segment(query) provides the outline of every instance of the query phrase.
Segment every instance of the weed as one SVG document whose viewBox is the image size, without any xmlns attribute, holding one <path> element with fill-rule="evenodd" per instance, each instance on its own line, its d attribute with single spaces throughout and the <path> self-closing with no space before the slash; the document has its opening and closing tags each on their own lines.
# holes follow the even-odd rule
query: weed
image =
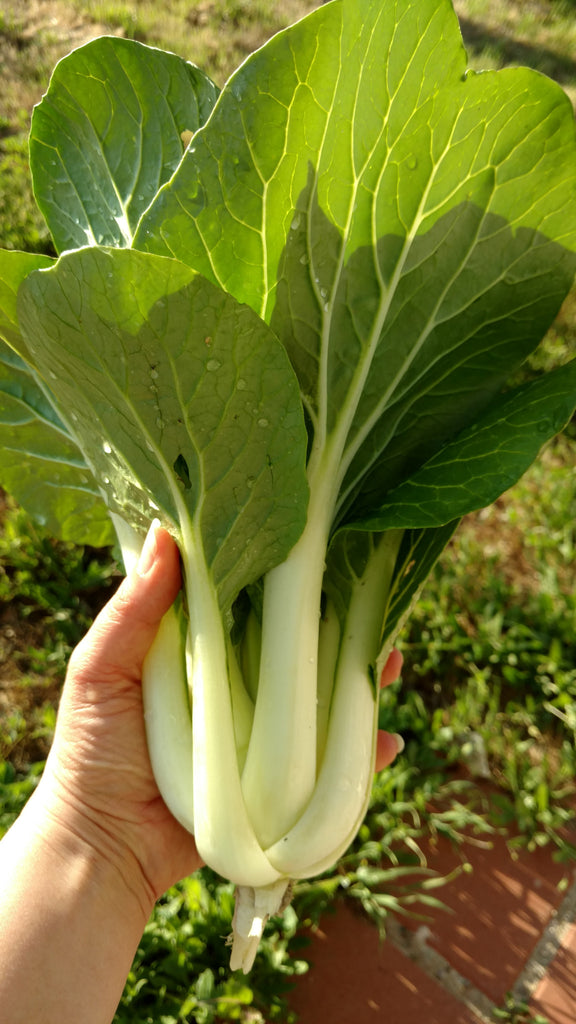
<svg viewBox="0 0 576 1024">
<path fill-rule="evenodd" d="M 289 1012 L 286 997 L 291 976 L 305 972 L 309 965 L 298 956 L 303 942 L 296 934 L 298 916 L 291 907 L 269 925 L 249 979 L 230 974 L 227 951 L 221 937 L 230 931 L 234 901 L 232 884 L 220 881 L 209 869 L 203 869 L 173 888 L 160 900 L 146 928 L 137 953 L 113 1024 L 146 1024 L 158 1021 L 158 1007 L 162 1006 L 162 1022 L 195 1021 L 199 1024 L 210 1024 L 214 1021 L 238 1020 L 253 1024 L 278 1021 L 294 1022 L 294 1015 Z"/>
<path fill-rule="evenodd" d="M 512 994 L 508 993 L 503 1006 L 493 1010 L 494 1021 L 503 1022 L 507 1024 L 550 1024 L 549 1019 L 539 1014 L 535 1014 L 525 1002 L 516 1000 Z"/>
<path fill-rule="evenodd" d="M 0 759 L 11 761 L 18 770 L 25 770 L 27 765 L 46 758 L 53 734 L 56 705 L 69 654 L 89 627 L 95 614 L 109 596 L 116 567 L 108 552 L 99 552 L 55 541 L 34 525 L 28 516 L 10 500 L 6 500 L 3 509 L 3 528 L 0 534 Z"/>
<path fill-rule="evenodd" d="M 471 748 L 479 737 L 492 778 L 501 788 L 496 819 L 499 824 L 516 825 L 528 846 L 553 844 L 563 856 L 575 855 L 564 830 L 574 816 L 571 806 L 576 765 L 574 742 L 576 719 L 576 601 L 573 591 L 573 564 L 575 545 L 576 480 L 565 468 L 574 462 L 575 444 L 566 436 L 554 442 L 520 483 L 493 507 L 468 518 L 440 561 L 416 609 L 403 641 L 406 665 L 404 686 L 387 694 L 380 724 L 396 722 L 397 729 L 444 760 L 444 764 L 472 768 L 473 774 L 485 774 L 469 764 Z"/>
<path fill-rule="evenodd" d="M 29 178 L 27 133 L 17 132 L 0 139 L 0 225 L 2 225 L 2 244 L 4 248 L 22 249 L 53 254 L 54 250 L 47 227 L 33 199 Z M 5 123 L 5 132 L 10 131 Z"/>
<path fill-rule="evenodd" d="M 0 759 L 0 839 L 17 817 L 34 790 L 37 784 L 43 769 L 43 763 L 39 762 L 28 766 L 25 774 L 18 773 L 12 764 Z"/>
</svg>

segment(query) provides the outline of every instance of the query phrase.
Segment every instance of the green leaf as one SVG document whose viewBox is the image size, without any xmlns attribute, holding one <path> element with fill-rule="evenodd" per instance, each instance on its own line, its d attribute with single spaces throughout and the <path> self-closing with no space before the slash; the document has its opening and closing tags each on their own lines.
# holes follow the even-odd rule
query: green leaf
<svg viewBox="0 0 576 1024">
<path fill-rule="evenodd" d="M 20 503 L 39 524 L 47 528 L 52 535 L 68 541 L 95 546 L 102 546 L 113 543 L 113 531 L 106 507 L 95 480 L 75 442 L 71 437 L 33 371 L 10 349 L 0 341 L 0 485 Z"/>
<path fill-rule="evenodd" d="M 196 995 L 199 1000 L 208 1000 L 213 997 L 215 986 L 214 972 L 208 968 L 203 971 L 198 977 L 195 984 L 195 989 Z"/>
<path fill-rule="evenodd" d="M 16 306 L 18 289 L 23 281 L 33 270 L 50 267 L 55 261 L 50 257 L 12 250 L 0 250 L 0 335 L 11 347 L 17 347 L 22 356 L 31 362 L 31 356 L 25 349 L 18 323 Z"/>
<path fill-rule="evenodd" d="M 72 52 L 56 66 L 47 92 L 33 114 L 30 142 L 30 158 L 35 195 L 59 251 L 95 244 L 129 246 L 139 219 L 160 188 L 174 172 L 183 155 L 189 133 L 193 133 L 208 119 L 219 90 L 200 69 L 176 56 L 121 37 L 101 37 Z"/>
<path fill-rule="evenodd" d="M 381 650 L 388 639 L 398 633 L 418 596 L 421 588 L 458 525 L 458 519 L 436 529 L 405 529 L 395 565 L 392 581 L 388 591 L 383 617 L 379 648 Z M 346 528 L 337 533 L 329 549 L 324 584 L 325 590 L 334 603 L 341 622 L 344 623 L 353 587 L 363 576 L 370 559 L 382 539 L 382 533 L 374 533 L 356 528 Z M 379 651 L 367 652 L 367 657 L 377 657 Z"/>
<path fill-rule="evenodd" d="M 29 348 L 72 421 L 87 461 L 112 510 L 144 528 L 156 514 L 177 532 L 192 530 L 199 539 L 223 608 L 231 604 L 240 589 L 283 559 L 301 532 L 306 518 L 307 488 L 305 473 L 306 436 L 297 382 L 283 348 L 266 325 L 252 311 L 180 263 L 130 250 L 89 248 L 64 255 L 52 270 L 29 276 L 19 292 L 19 319 Z"/>
<path fill-rule="evenodd" d="M 32 270 L 50 267 L 55 262 L 47 257 L 21 252 L 0 250 L 0 334 L 9 344 L 0 343 L 0 485 L 28 510 L 29 514 L 54 535 L 63 539 L 98 546 L 113 543 L 113 532 L 106 508 L 96 483 L 81 453 L 57 409 L 53 396 L 32 367 L 34 361 L 20 333 L 16 309 L 18 287 Z M 15 347 L 27 361 L 20 358 Z"/>
<path fill-rule="evenodd" d="M 576 409 L 576 360 L 500 397 L 481 418 L 433 457 L 410 478 L 390 493 L 376 516 L 362 524 L 368 529 L 386 529 L 403 526 L 413 528 L 444 525 L 456 516 L 461 517 L 492 502 L 517 481 L 534 460 L 543 444 L 562 430 Z"/>
<path fill-rule="evenodd" d="M 411 0 L 384 5 L 364 0 L 328 4 L 276 37 L 247 61 L 226 85 L 207 124 L 197 134 L 180 167 L 143 217 L 133 244 L 186 261 L 263 315 L 284 343 L 295 367 L 317 445 L 339 444 L 341 454 L 336 526 L 375 518 L 384 498 L 483 414 L 517 368 L 536 347 L 570 287 L 576 267 L 576 152 L 573 111 L 560 87 L 527 68 L 465 75 L 465 53 L 450 0 Z M 495 491 L 486 477 L 487 495 Z"/>
<path fill-rule="evenodd" d="M 390 637 L 395 636 L 402 627 L 435 563 L 450 540 L 459 524 L 459 520 L 455 520 L 438 529 L 405 530 L 403 539 L 395 569 L 395 573 L 390 592 L 387 610 L 382 629 L 382 645 Z"/>
</svg>

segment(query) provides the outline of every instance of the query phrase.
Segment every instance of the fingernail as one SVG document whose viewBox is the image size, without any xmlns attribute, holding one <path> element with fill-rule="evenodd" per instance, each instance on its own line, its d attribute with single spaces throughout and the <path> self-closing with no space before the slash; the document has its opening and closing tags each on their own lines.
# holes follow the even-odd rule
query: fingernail
<svg viewBox="0 0 576 1024">
<path fill-rule="evenodd" d="M 151 569 L 155 561 L 157 550 L 157 543 L 156 530 L 161 526 L 159 519 L 154 519 L 145 538 L 144 544 L 137 563 L 137 571 L 139 575 L 143 576 Z"/>
<path fill-rule="evenodd" d="M 397 756 L 405 749 L 405 742 L 403 738 L 400 734 L 393 734 L 395 740 L 397 745 Z"/>
</svg>

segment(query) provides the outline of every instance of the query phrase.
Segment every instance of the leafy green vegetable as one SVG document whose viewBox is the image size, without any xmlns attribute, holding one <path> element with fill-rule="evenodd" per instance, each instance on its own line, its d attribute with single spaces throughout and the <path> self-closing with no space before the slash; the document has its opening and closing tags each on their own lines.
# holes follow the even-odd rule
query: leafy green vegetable
<svg viewBox="0 0 576 1024">
<path fill-rule="evenodd" d="M 129 246 L 138 220 L 162 184 L 167 181 L 180 162 L 188 138 L 207 120 L 218 94 L 216 86 L 195 66 L 171 54 L 115 37 L 103 38 L 80 49 L 58 64 L 46 96 L 34 110 L 30 138 L 30 157 L 36 200 L 50 227 L 58 251 L 90 244 Z"/>
<path fill-rule="evenodd" d="M 56 398 L 36 371 L 33 359 L 20 333 L 16 311 L 16 297 L 21 282 L 32 270 L 52 266 L 51 258 L 12 251 L 0 251 L 0 331 L 8 343 L 0 342 L 0 426 L 2 441 L 0 476 L 2 485 L 25 507 L 30 507 L 39 523 L 62 539 L 99 546 L 112 543 L 114 533 L 107 509 L 80 449 L 62 421 Z"/>
<path fill-rule="evenodd" d="M 526 69 L 467 75 L 458 25 L 449 0 L 333 0 L 276 37 L 244 63 L 220 93 L 186 63 L 124 40 L 98 39 L 59 64 L 32 124 L 32 168 L 36 194 L 59 248 L 67 250 L 53 266 L 24 267 L 21 254 L 3 254 L 4 281 L 20 282 L 16 313 L 10 287 L 0 313 L 5 338 L 23 360 L 16 366 L 52 404 L 61 436 L 82 452 L 83 466 L 111 512 L 128 564 L 155 516 L 173 532 L 183 553 L 186 596 L 167 617 L 146 663 L 143 683 L 151 758 L 162 793 L 211 866 L 239 886 L 232 965 L 249 969 L 265 919 L 281 905 L 289 880 L 330 867 L 350 843 L 365 815 L 374 761 L 378 672 L 421 586 L 461 516 L 492 501 L 528 467 L 544 441 L 561 429 L 576 407 L 576 361 L 519 388 L 508 383 L 537 345 L 571 286 L 576 268 L 576 140 L 571 106 L 558 86 Z M 46 459 L 38 477 L 52 480 L 54 464 Z M 185 123 L 186 95 L 196 113 Z M 181 131 L 193 133 L 183 156 Z M 0 456 L 0 478 L 11 471 Z M 165 118 L 164 94 L 174 114 Z"/>
<path fill-rule="evenodd" d="M 221 607 L 228 609 L 240 590 L 286 556 L 304 526 L 306 509 L 305 451 L 306 437 L 297 383 L 284 350 L 270 329 L 250 310 L 182 264 L 132 250 L 95 247 L 66 253 L 49 272 L 30 275 L 22 286 L 20 322 L 34 360 L 44 378 L 57 381 L 58 394 L 72 434 L 82 439 L 82 451 L 113 512 L 142 530 L 157 515 L 177 534 L 193 531 L 197 536 L 193 544 L 204 552 Z M 275 474 L 269 468 L 280 463 L 284 472 Z"/>
</svg>

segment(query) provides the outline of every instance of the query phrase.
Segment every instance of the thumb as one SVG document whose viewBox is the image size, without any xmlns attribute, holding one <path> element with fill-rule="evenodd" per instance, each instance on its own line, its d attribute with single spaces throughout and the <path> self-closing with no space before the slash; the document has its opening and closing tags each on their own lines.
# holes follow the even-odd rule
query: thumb
<svg viewBox="0 0 576 1024">
<path fill-rule="evenodd" d="M 175 600 L 181 585 L 181 579 L 178 547 L 168 532 L 155 524 L 150 529 L 137 565 L 121 584 L 116 593 L 96 618 L 91 628 L 72 654 L 67 674 L 93 682 L 139 682 L 144 659 L 154 639 L 162 618 Z"/>
</svg>

